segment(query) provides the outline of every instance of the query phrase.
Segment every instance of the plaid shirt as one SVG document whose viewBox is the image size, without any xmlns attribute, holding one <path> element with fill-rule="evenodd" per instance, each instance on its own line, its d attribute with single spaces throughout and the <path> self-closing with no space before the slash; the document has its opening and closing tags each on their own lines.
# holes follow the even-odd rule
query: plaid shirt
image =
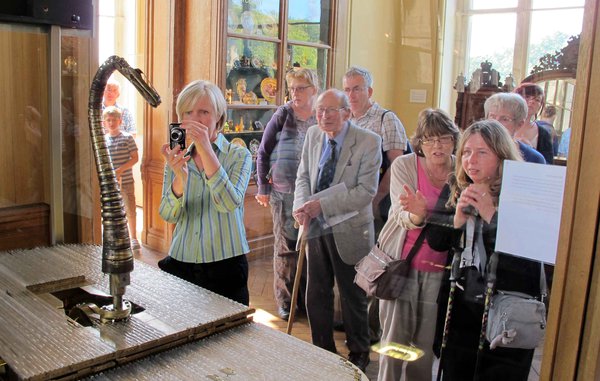
<svg viewBox="0 0 600 381">
<path fill-rule="evenodd" d="M 376 133 L 382 138 L 382 148 L 384 152 L 394 149 L 405 151 L 407 144 L 407 138 L 405 130 L 401 122 L 393 112 L 387 112 L 382 122 L 382 115 L 386 110 L 381 107 L 375 102 L 362 117 L 358 118 L 354 117 L 350 120 L 360 127 Z"/>
</svg>

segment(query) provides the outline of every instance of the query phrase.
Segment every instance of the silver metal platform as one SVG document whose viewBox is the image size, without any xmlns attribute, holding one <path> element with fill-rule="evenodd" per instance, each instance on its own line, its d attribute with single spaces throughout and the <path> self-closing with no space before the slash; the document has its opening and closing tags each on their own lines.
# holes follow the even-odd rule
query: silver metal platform
<svg viewBox="0 0 600 381">
<path fill-rule="evenodd" d="M 76 379 L 86 377 L 104 380 L 210 379 L 215 380 L 359 380 L 367 377 L 355 367 L 340 357 L 280 332 L 252 322 L 253 309 L 196 286 L 136 260 L 125 298 L 144 311 L 133 313 L 128 321 L 87 327 L 81 325 L 65 315 L 62 301 L 55 295 L 65 290 L 79 289 L 92 294 L 108 294 L 108 278 L 100 270 L 102 247 L 89 245 L 66 245 L 26 250 L 0 252 L 0 356 L 7 364 L 8 372 L 5 378 L 19 380 Z"/>
</svg>

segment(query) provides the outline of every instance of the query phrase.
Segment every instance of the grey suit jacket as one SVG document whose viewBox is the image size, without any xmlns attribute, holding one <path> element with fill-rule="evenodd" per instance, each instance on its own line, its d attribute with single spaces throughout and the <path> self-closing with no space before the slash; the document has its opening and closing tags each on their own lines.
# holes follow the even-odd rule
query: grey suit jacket
<svg viewBox="0 0 600 381">
<path fill-rule="evenodd" d="M 381 139 L 377 134 L 360 128 L 348 121 L 349 128 L 342 145 L 333 180 L 331 186 L 344 182 L 348 191 L 321 199 L 322 214 L 326 218 L 355 211 L 359 211 L 357 215 L 332 227 L 333 234 L 339 255 L 345 263 L 353 265 L 368 253 L 374 243 L 374 235 L 373 216 L 371 203 L 377 191 L 381 159 Z M 297 175 L 293 210 L 297 209 L 303 205 L 315 191 L 319 172 L 318 164 L 321 156 L 325 134 L 316 124 L 307 131 Z M 317 222 L 313 221 L 310 226 L 315 226 Z"/>
</svg>

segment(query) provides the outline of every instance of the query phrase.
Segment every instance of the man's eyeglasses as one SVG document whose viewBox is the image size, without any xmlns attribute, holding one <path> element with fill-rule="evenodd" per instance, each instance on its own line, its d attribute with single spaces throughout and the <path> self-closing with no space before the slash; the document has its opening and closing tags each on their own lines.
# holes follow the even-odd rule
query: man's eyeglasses
<svg viewBox="0 0 600 381">
<path fill-rule="evenodd" d="M 316 110 L 317 115 L 321 115 L 326 114 L 324 115 L 329 115 L 344 109 L 345 108 L 336 108 L 332 107 L 326 108 L 318 107 Z"/>
<path fill-rule="evenodd" d="M 292 93 L 300 93 L 304 92 L 307 88 L 312 87 L 311 85 L 307 85 L 305 86 L 300 86 L 292 87 L 288 87 L 289 92 Z"/>
<path fill-rule="evenodd" d="M 344 91 L 346 94 L 355 93 L 361 92 L 365 90 L 367 88 L 364 86 L 358 86 L 358 85 L 351 88 L 344 88 Z"/>
<path fill-rule="evenodd" d="M 435 143 L 439 143 L 442 145 L 448 145 L 453 143 L 454 141 L 454 137 L 449 135 L 445 136 L 435 137 L 422 138 L 421 140 L 421 144 L 425 146 L 431 146 L 435 144 Z"/>
</svg>

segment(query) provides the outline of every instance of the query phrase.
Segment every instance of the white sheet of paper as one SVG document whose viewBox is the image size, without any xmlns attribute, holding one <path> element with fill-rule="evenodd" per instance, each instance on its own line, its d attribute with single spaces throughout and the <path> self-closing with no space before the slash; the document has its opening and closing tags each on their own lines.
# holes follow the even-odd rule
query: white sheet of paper
<svg viewBox="0 0 600 381">
<path fill-rule="evenodd" d="M 499 201 L 497 234 L 496 241 L 496 250 L 502 252 L 511 254 L 547 263 L 555 263 L 560 225 L 566 173 L 566 167 L 511 161 L 504 161 L 502 188 Z"/>
<path fill-rule="evenodd" d="M 347 192 L 346 184 L 342 182 L 325 189 L 320 192 L 313 194 L 310 198 L 310 200 L 314 200 L 323 198 L 331 196 L 337 193 Z M 353 211 L 348 213 L 340 215 L 332 216 L 328 218 L 325 218 L 325 224 L 322 226 L 325 228 L 331 227 L 336 225 L 358 214 L 358 211 Z"/>
</svg>

